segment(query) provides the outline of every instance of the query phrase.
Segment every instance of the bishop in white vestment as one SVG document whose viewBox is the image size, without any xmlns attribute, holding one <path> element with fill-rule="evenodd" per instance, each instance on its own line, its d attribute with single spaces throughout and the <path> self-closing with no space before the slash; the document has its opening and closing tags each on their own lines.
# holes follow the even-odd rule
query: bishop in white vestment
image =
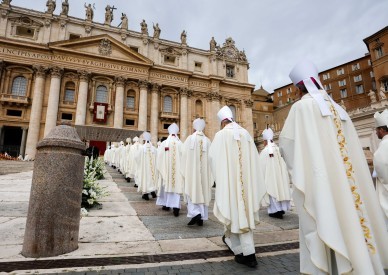
<svg viewBox="0 0 388 275">
<path fill-rule="evenodd" d="M 376 189 L 378 196 L 379 201 L 385 215 L 385 220 L 388 231 L 388 109 L 386 109 L 381 113 L 376 112 L 374 116 L 376 124 L 376 135 L 381 141 L 378 148 L 374 154 L 373 160 L 374 168 L 376 172 Z"/>
<path fill-rule="evenodd" d="M 182 143 L 178 137 L 179 127 L 174 123 L 168 127 L 169 137 L 163 141 L 158 149 L 157 156 L 157 167 L 160 177 L 160 186 L 158 186 L 158 198 L 156 204 L 163 206 L 163 210 L 169 211 L 172 206 L 174 215 L 174 216 L 178 217 L 181 206 L 180 197 L 184 190 L 184 183 L 181 171 L 182 155 Z"/>
<path fill-rule="evenodd" d="M 134 143 L 131 145 L 130 150 L 128 165 L 128 172 L 126 176 L 126 178 L 133 178 L 134 180 L 137 170 L 137 163 L 135 159 L 135 158 L 138 153 L 142 148 L 142 144 L 139 142 L 139 138 L 138 137 L 134 137 L 133 139 Z M 138 187 L 136 181 L 134 187 Z"/>
<path fill-rule="evenodd" d="M 300 272 L 306 274 L 375 274 L 384 275 L 384 268 L 388 268 L 388 233 L 385 228 L 384 217 L 374 189 L 370 172 L 356 131 L 348 115 L 322 88 L 315 65 L 306 60 L 297 64 L 290 74 L 292 81 L 305 95 L 292 106 L 280 135 L 280 147 L 290 172 L 293 185 L 293 198 L 299 215 L 300 231 Z"/>
<path fill-rule="evenodd" d="M 266 128 L 262 134 L 265 146 L 260 155 L 260 163 L 266 188 L 265 204 L 269 205 L 267 210 L 270 217 L 282 219 L 286 211 L 290 210 L 290 202 L 291 198 L 290 187 L 290 181 L 287 167 L 285 162 L 280 153 L 279 147 L 274 143 L 273 138 L 274 134 L 271 128 Z"/>
<path fill-rule="evenodd" d="M 135 177 L 135 181 L 138 185 L 138 189 L 137 191 L 142 193 L 142 198 L 149 201 L 149 193 L 151 193 L 152 197 L 156 199 L 156 194 L 155 192 L 157 184 L 156 157 L 156 148 L 152 145 L 151 140 L 151 135 L 148 131 L 143 133 L 143 138 L 146 142 L 142 145 L 142 149 L 138 151 L 137 156 L 134 158 L 137 163 L 137 169 Z"/>
<path fill-rule="evenodd" d="M 253 139 L 248 132 L 234 121 L 232 112 L 228 106 L 225 106 L 216 114 L 221 122 L 222 129 L 217 132 L 211 145 L 209 152 L 209 158 L 211 163 L 212 173 L 216 183 L 215 200 L 213 213 L 217 218 L 225 227 L 225 235 L 222 239 L 234 253 L 236 262 L 252 267 L 257 266 L 257 261 L 255 255 L 255 247 L 253 237 L 253 231 L 259 221 L 259 210 L 261 201 L 266 192 L 266 190 L 260 169 L 259 160 L 259 155 Z"/>
<path fill-rule="evenodd" d="M 192 218 L 188 225 L 192 225 L 196 224 L 202 226 L 204 220 L 208 220 L 208 208 L 211 198 L 211 188 L 214 181 L 211 172 L 210 164 L 208 160 L 208 153 L 211 143 L 209 139 L 204 135 L 203 130 L 205 127 L 205 121 L 199 118 L 193 121 L 193 127 L 196 131 L 186 139 L 183 145 L 182 156 L 182 172 L 185 183 L 185 192 L 188 212 L 187 217 Z"/>
</svg>

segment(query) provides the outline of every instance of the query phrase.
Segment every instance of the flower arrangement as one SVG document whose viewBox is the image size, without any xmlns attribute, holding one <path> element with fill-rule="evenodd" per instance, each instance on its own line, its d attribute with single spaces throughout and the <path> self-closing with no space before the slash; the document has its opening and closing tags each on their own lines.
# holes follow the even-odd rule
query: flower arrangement
<svg viewBox="0 0 388 275">
<path fill-rule="evenodd" d="M 96 206 L 102 205 L 97 201 L 101 198 L 108 195 L 108 192 L 104 189 L 107 187 L 101 187 L 97 180 L 102 179 L 103 177 L 104 162 L 100 159 L 90 159 L 87 157 L 85 161 L 84 174 L 82 196 L 82 201 L 81 206 L 86 210 Z M 87 213 L 83 213 L 84 215 Z"/>
</svg>

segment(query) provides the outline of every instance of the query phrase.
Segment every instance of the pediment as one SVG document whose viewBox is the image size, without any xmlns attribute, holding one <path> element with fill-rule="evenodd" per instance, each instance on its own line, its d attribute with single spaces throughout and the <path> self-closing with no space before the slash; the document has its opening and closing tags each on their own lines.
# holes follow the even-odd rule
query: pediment
<svg viewBox="0 0 388 275">
<path fill-rule="evenodd" d="M 142 64 L 147 65 L 152 65 L 152 61 L 129 47 L 108 35 L 104 35 L 95 36 L 75 39 L 63 41 L 54 42 L 49 44 L 50 49 L 62 51 L 72 52 L 75 54 L 84 54 L 93 56 L 98 57 L 106 58 L 115 59 L 123 61 Z"/>
</svg>

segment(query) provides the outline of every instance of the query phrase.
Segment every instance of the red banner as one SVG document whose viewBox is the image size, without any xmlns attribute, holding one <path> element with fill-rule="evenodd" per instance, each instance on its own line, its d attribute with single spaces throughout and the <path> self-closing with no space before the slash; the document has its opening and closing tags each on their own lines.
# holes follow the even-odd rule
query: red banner
<svg viewBox="0 0 388 275">
<path fill-rule="evenodd" d="M 106 123 L 108 111 L 108 104 L 106 103 L 101 103 L 95 102 L 94 105 L 94 112 L 93 121 L 96 122 L 102 123 Z"/>
</svg>

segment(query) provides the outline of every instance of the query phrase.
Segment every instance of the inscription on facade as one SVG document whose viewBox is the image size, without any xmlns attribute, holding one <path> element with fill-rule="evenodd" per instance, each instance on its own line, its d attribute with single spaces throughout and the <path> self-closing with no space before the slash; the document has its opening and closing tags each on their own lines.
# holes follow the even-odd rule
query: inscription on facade
<svg viewBox="0 0 388 275">
<path fill-rule="evenodd" d="M 201 87 L 208 88 L 210 87 L 210 83 L 203 82 L 192 80 L 189 82 L 190 86 Z"/>
<path fill-rule="evenodd" d="M 58 54 L 53 55 L 33 52 L 9 48 L 0 47 L 0 55 L 10 55 L 20 57 L 43 60 L 52 61 L 58 61 L 65 62 L 82 65 L 93 66 L 93 67 L 109 69 L 134 73 L 147 75 L 149 70 L 142 68 L 122 65 L 106 62 L 97 61 L 89 59 L 77 57 Z"/>
<path fill-rule="evenodd" d="M 188 81 L 187 77 L 178 76 L 167 74 L 160 73 L 156 72 L 152 72 L 150 73 L 150 77 L 152 77 L 162 79 L 171 80 L 180 82 L 184 82 L 187 83 Z"/>
</svg>

